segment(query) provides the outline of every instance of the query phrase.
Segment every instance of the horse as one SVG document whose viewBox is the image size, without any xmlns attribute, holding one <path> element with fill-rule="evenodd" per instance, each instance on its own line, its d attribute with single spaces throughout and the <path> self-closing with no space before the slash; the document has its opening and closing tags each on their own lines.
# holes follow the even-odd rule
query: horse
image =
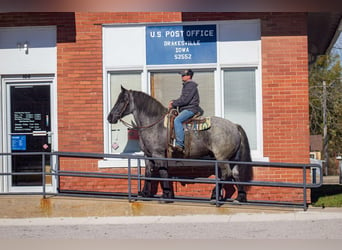
<svg viewBox="0 0 342 250">
<path fill-rule="evenodd" d="M 187 158 L 199 158 L 211 155 L 217 160 L 223 162 L 219 164 L 219 175 L 220 180 L 232 180 L 238 182 L 249 182 L 252 178 L 252 165 L 242 163 L 245 162 L 251 162 L 250 148 L 248 139 L 244 130 L 241 126 L 221 117 L 211 116 L 211 127 L 203 131 L 196 131 L 196 135 L 193 135 L 190 144 L 191 151 Z M 138 130 L 139 138 L 139 145 L 146 158 L 166 158 L 167 130 L 164 124 L 164 118 L 169 110 L 161 104 L 158 100 L 147 94 L 140 91 L 128 90 L 121 86 L 121 91 L 112 109 L 108 115 L 107 119 L 110 124 L 115 124 L 126 116 L 132 114 L 134 118 L 134 127 Z M 166 161 L 156 160 L 146 160 L 145 167 L 145 177 L 153 177 L 158 173 L 161 178 L 169 178 L 168 169 Z M 173 189 L 169 181 L 161 181 L 162 195 L 162 199 L 174 199 L 174 194 Z M 139 194 L 143 197 L 153 197 L 151 180 L 145 180 L 143 188 Z M 247 195 L 245 191 L 245 185 L 237 184 L 238 193 L 235 201 L 240 202 L 247 202 Z M 211 199 L 216 199 L 216 189 L 214 188 L 211 195 Z M 232 164 L 226 163 L 226 161 L 243 162 L 239 164 Z M 219 192 L 221 192 L 223 185 L 219 184 Z M 195 133 L 190 131 L 189 133 Z"/>
</svg>

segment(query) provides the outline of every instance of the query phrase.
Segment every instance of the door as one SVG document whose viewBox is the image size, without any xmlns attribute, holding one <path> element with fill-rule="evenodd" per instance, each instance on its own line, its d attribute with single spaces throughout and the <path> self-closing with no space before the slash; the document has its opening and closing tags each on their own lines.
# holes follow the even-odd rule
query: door
<svg viewBox="0 0 342 250">
<path fill-rule="evenodd" d="M 21 83 L 13 83 L 7 84 L 8 107 L 8 111 L 7 115 L 8 119 L 7 129 L 8 133 L 8 151 L 14 153 L 24 153 L 21 155 L 13 155 L 8 161 L 8 169 L 10 173 L 15 174 L 8 177 L 8 185 L 10 190 L 32 191 L 42 187 L 43 183 L 42 175 L 33 173 L 38 172 L 42 172 L 43 168 L 42 155 L 29 155 L 29 153 L 36 152 L 51 152 L 52 145 L 51 116 L 51 83 L 47 82 L 39 82 Z M 46 156 L 44 165 L 45 171 L 51 171 L 52 162 L 49 156 Z M 46 185 L 52 185 L 52 179 L 50 175 L 46 180 Z"/>
</svg>

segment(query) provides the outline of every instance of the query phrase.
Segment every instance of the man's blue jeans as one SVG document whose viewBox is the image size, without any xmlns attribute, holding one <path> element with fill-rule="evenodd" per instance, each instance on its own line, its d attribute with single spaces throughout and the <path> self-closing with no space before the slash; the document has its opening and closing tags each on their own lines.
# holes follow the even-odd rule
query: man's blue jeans
<svg viewBox="0 0 342 250">
<path fill-rule="evenodd" d="M 191 111 L 187 110 L 183 110 L 183 111 L 179 113 L 179 115 L 175 118 L 174 123 L 175 134 L 176 140 L 176 145 L 182 147 L 184 147 L 184 131 L 182 123 L 184 122 L 193 116 L 194 116 L 194 113 Z"/>
</svg>

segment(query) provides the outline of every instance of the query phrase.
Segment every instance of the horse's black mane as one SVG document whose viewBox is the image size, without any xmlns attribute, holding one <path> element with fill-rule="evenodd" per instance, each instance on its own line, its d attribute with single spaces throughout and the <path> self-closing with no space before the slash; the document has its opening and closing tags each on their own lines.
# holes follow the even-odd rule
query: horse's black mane
<svg viewBox="0 0 342 250">
<path fill-rule="evenodd" d="M 143 92 L 139 91 L 132 91 L 132 93 L 136 109 L 140 112 L 143 112 L 150 116 L 158 116 L 164 114 L 167 110 L 158 100 Z"/>
</svg>

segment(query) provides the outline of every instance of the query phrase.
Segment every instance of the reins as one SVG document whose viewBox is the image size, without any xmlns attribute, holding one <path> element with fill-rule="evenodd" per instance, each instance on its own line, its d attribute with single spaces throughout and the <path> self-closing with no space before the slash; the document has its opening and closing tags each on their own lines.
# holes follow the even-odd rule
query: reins
<svg viewBox="0 0 342 250">
<path fill-rule="evenodd" d="M 119 119 L 126 127 L 137 130 L 141 129 L 145 129 L 150 128 L 157 124 L 165 118 L 165 116 L 169 113 L 167 112 L 164 114 L 163 114 L 161 118 L 149 125 L 145 126 L 134 126 L 133 124 L 129 124 L 129 123 L 121 119 L 121 118 Z"/>
</svg>

